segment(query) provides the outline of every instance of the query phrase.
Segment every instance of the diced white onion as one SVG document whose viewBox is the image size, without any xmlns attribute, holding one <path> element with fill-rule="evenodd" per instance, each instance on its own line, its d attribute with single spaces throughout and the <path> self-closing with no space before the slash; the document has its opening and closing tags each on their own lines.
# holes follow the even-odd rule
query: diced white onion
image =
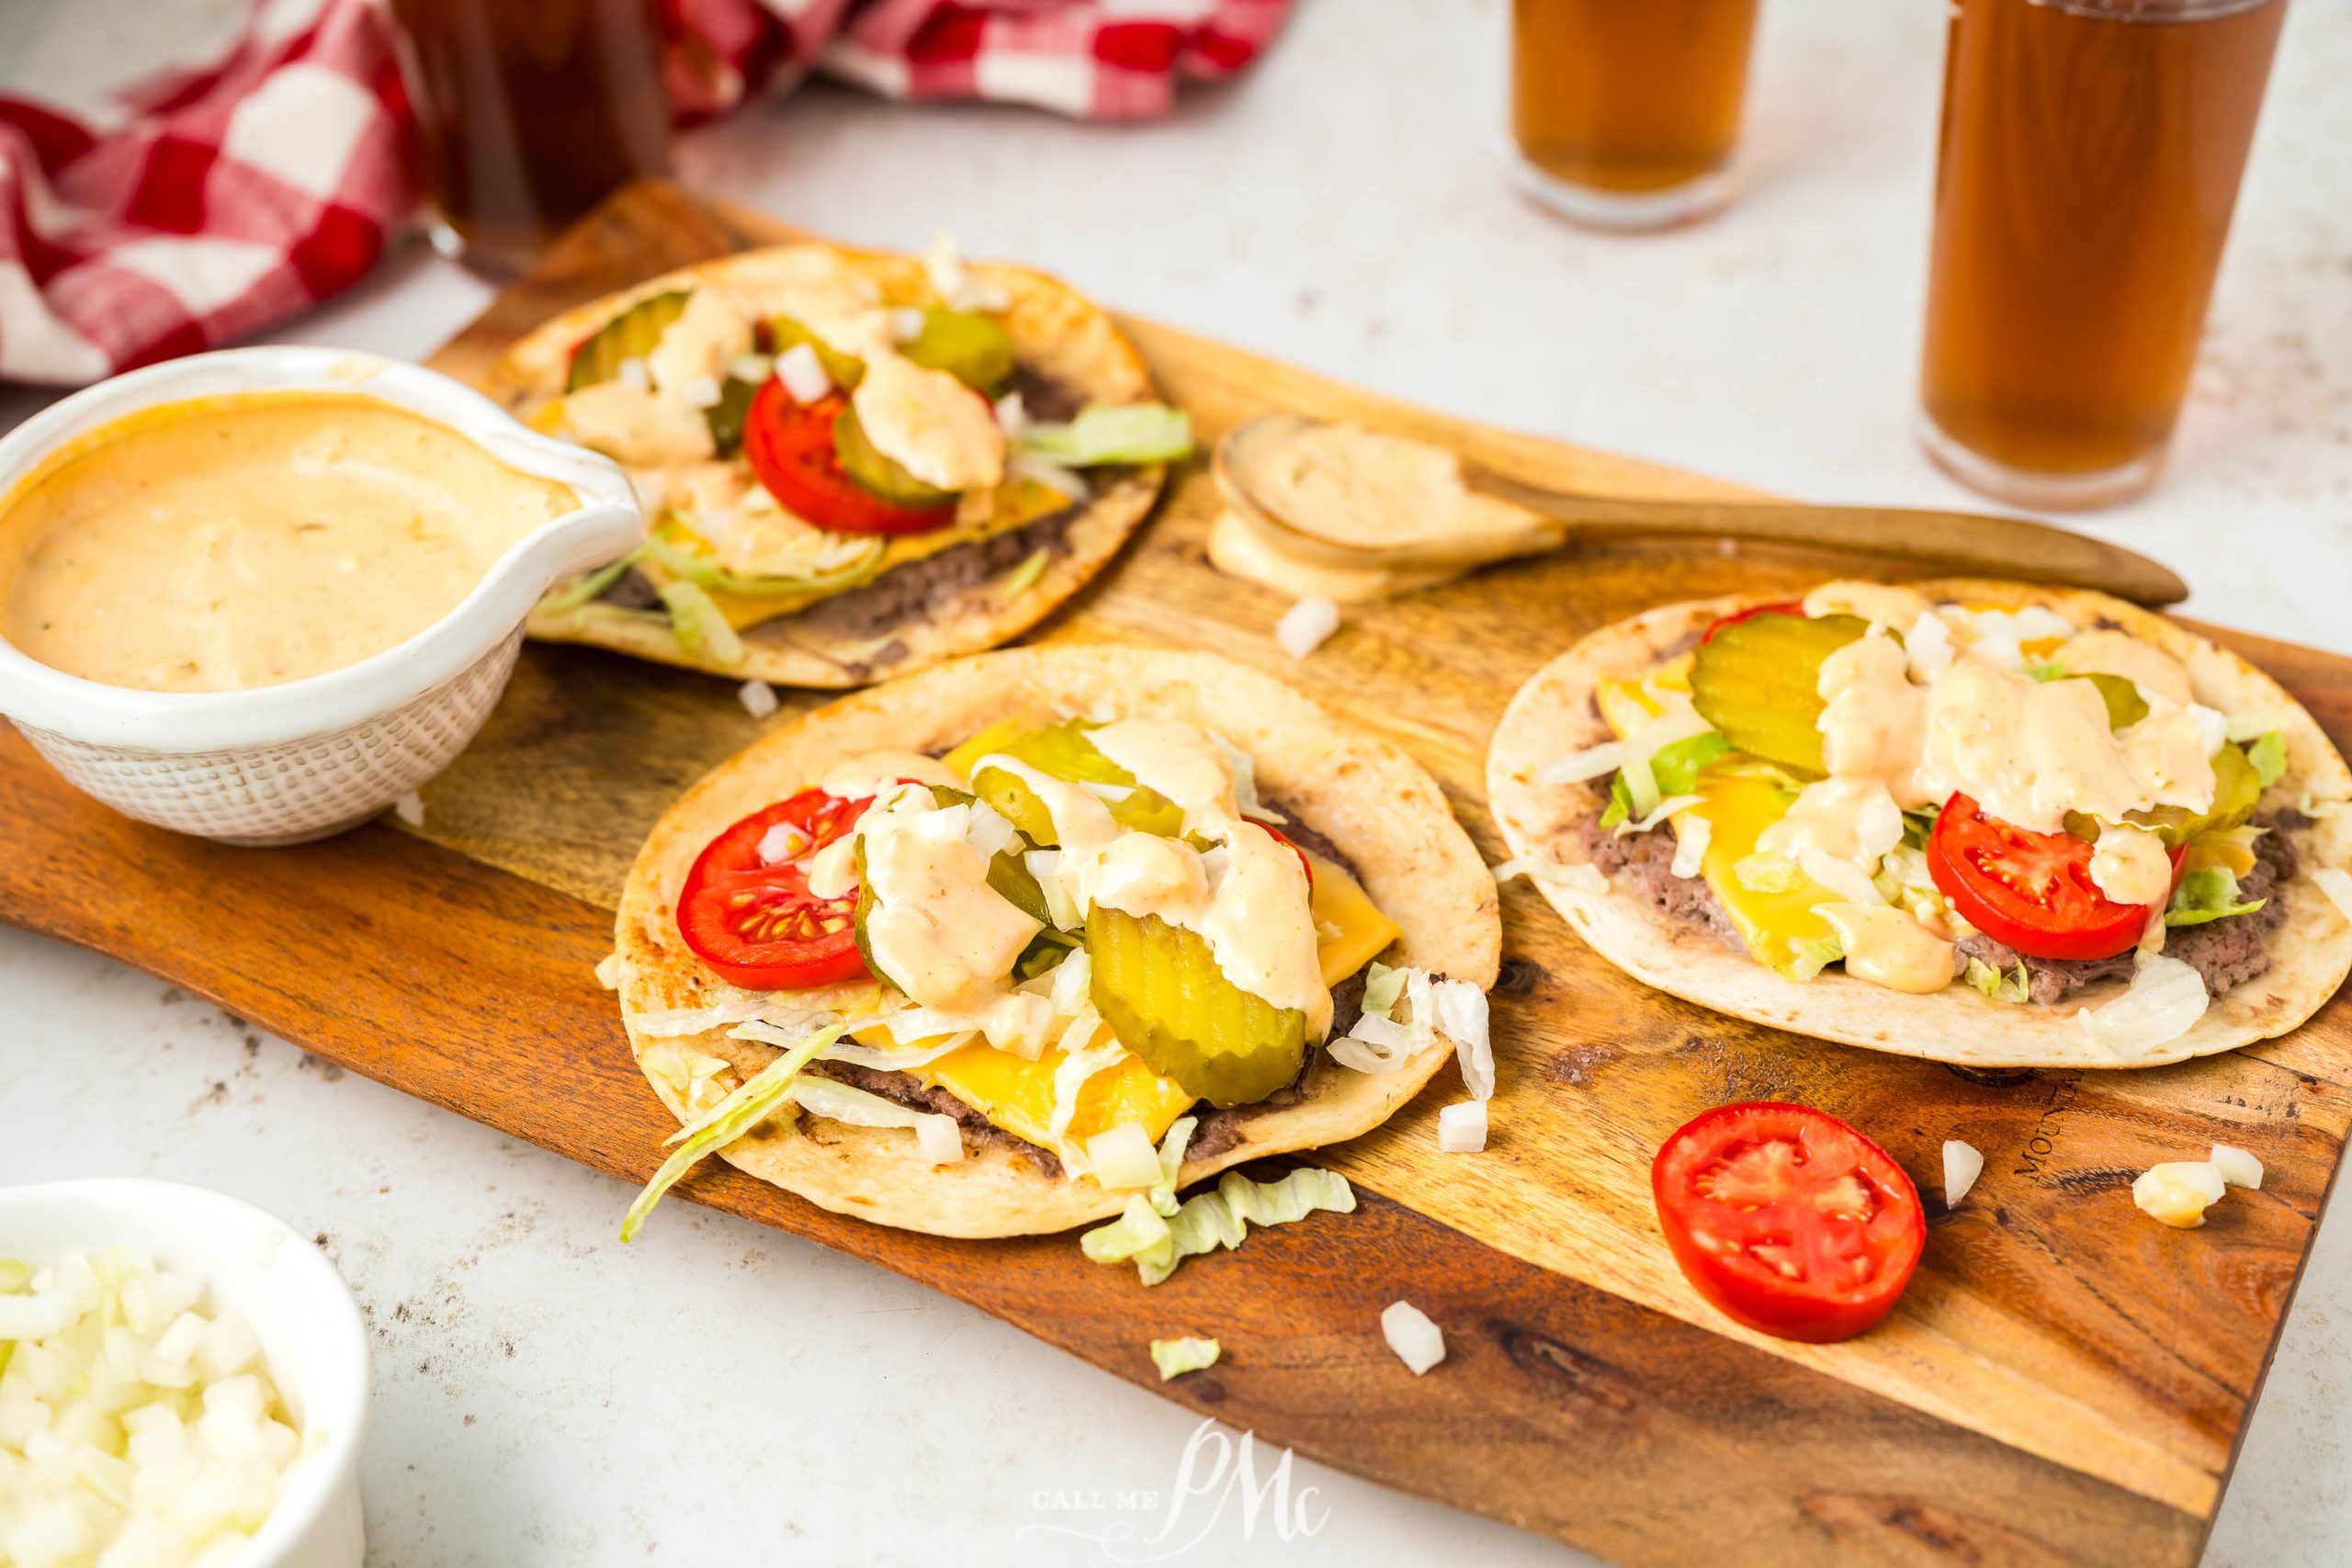
<svg viewBox="0 0 2352 1568">
<path fill-rule="evenodd" d="M 1947 1209 L 1957 1207 L 1981 1175 L 1984 1163 L 1984 1155 L 1968 1143 L 1959 1140 L 1947 1140 L 1942 1145 L 1944 1197 Z"/>
<path fill-rule="evenodd" d="M 650 369 L 644 357 L 633 356 L 622 360 L 616 367 L 616 378 L 622 384 L 639 391 L 650 391 L 652 384 Z"/>
<path fill-rule="evenodd" d="M 1858 848 L 1865 854 L 1875 859 L 1892 852 L 1902 840 L 1905 827 L 1904 816 L 1890 792 L 1879 790 L 1867 798 L 1857 814 L 1854 828 Z"/>
<path fill-rule="evenodd" d="M 2184 1035 L 2203 1015 L 2211 1002 L 2201 975 L 2181 960 L 2143 953 L 2128 990 L 2098 1009 L 2079 1009 L 2078 1018 L 2092 1039 L 2116 1055 L 2127 1057 L 2148 1054 Z"/>
<path fill-rule="evenodd" d="M 1687 813 L 1674 819 L 1674 830 L 1677 840 L 1675 853 L 1669 864 L 1670 874 L 1686 879 L 1699 875 L 1703 867 L 1703 858 L 1711 842 L 1712 824 L 1708 818 Z"/>
<path fill-rule="evenodd" d="M 1611 740 L 1564 756 L 1540 768 L 1535 776 L 1538 784 L 1549 786 L 1585 782 L 1614 773 L 1622 766 L 1624 751 L 1623 742 Z"/>
<path fill-rule="evenodd" d="M 775 371 L 788 395 L 797 403 L 807 405 L 819 401 L 832 391 L 832 382 L 814 347 L 806 342 L 796 344 L 775 359 Z"/>
<path fill-rule="evenodd" d="M 2312 880 L 2333 903 L 2347 922 L 2352 922 L 2352 873 L 2342 868 L 2330 866 L 2314 869 L 2311 874 Z"/>
<path fill-rule="evenodd" d="M 1938 613 L 1930 610 L 1922 613 L 1905 635 L 1905 649 L 1911 673 L 1919 681 L 1930 681 L 1951 664 L 1954 657 L 1954 649 L 1950 626 Z"/>
<path fill-rule="evenodd" d="M 1381 1318 L 1382 1332 L 1387 1344 L 1418 1377 L 1443 1360 L 1445 1352 L 1442 1332 L 1436 1324 L 1419 1309 L 1400 1299 L 1384 1310 Z"/>
<path fill-rule="evenodd" d="M 425 818 L 425 808 L 420 794 L 414 790 L 404 794 L 394 802 L 393 810 L 398 819 L 411 827 L 422 827 Z"/>
<path fill-rule="evenodd" d="M 1159 1184 L 1163 1175 L 1158 1151 L 1145 1129 L 1136 1123 L 1121 1123 L 1086 1140 L 1086 1153 L 1097 1184 L 1107 1190 L 1148 1189 Z"/>
<path fill-rule="evenodd" d="M 1067 931 L 1077 930 L 1083 922 L 1083 914 L 1060 876 L 1061 852 L 1055 850 L 1034 850 L 1023 853 L 1023 865 L 1038 884 L 1046 903 L 1049 919 L 1057 929 Z"/>
<path fill-rule="evenodd" d="M 1439 1113 L 1439 1145 L 1442 1153 L 1482 1152 L 1487 1139 L 1488 1102 L 1482 1098 L 1444 1106 Z"/>
<path fill-rule="evenodd" d="M 2197 1228 L 2204 1224 L 2204 1211 L 2225 1195 L 2225 1184 L 2219 1170 L 2210 1162 L 2179 1161 L 2160 1163 L 2140 1175 L 2132 1186 L 2135 1206 L 2164 1224 L 2177 1228 Z"/>
<path fill-rule="evenodd" d="M 1071 951 L 1068 957 L 1050 973 L 1050 1002 L 1057 1015 L 1075 1018 L 1087 1004 L 1091 985 L 1091 957 L 1084 949 Z"/>
<path fill-rule="evenodd" d="M 1367 1014 L 1358 1020 L 1349 1034 L 1330 1042 L 1327 1049 L 1333 1059 L 1348 1068 L 1369 1075 L 1397 1071 L 1412 1053 L 1413 1043 L 1409 1031 L 1387 1018 Z"/>
<path fill-rule="evenodd" d="M 2245 1148 L 2218 1143 L 2211 1146 L 2210 1161 L 2226 1184 L 2249 1190 L 2260 1190 L 2264 1176 L 2264 1168 L 2259 1158 Z"/>
<path fill-rule="evenodd" d="M 34 1270 L 19 1264 L 0 1268 L 0 1341 L 6 1348 L 6 1372 L 0 1375 L 0 1560 L 27 1568 L 99 1562 L 109 1568 L 209 1567 L 249 1560 L 252 1537 L 262 1529 L 306 1446 L 261 1359 L 258 1338 L 234 1310 L 211 1311 L 199 1279 L 161 1269 L 144 1253 L 118 1249 L 99 1255 L 69 1254 Z"/>
<path fill-rule="evenodd" d="M 1311 596 L 1297 601 L 1278 621 L 1275 632 L 1277 643 L 1295 659 L 1305 660 L 1338 629 L 1341 616 L 1336 602 L 1325 596 Z"/>
<path fill-rule="evenodd" d="M 763 864 L 772 865 L 797 859 L 813 841 L 805 830 L 788 822 L 780 821 L 770 826 L 763 833 L 756 847 L 757 856 Z"/>
<path fill-rule="evenodd" d="M 933 1167 L 958 1162 L 966 1156 L 960 1131 L 955 1120 L 948 1115 L 925 1113 L 920 1117 L 915 1125 L 918 1150 L 922 1158 Z"/>
<path fill-rule="evenodd" d="M 699 411 L 713 407 L 720 401 L 723 388 L 718 378 L 707 373 L 698 373 L 688 378 L 678 385 L 677 393 L 678 400 L 688 408 Z"/>
<path fill-rule="evenodd" d="M 779 711 L 780 701 L 774 688 L 763 680 L 754 678 L 745 682 L 738 689 L 739 699 L 746 712 L 755 720 L 763 720 Z"/>
<path fill-rule="evenodd" d="M 1011 822 L 984 802 L 975 801 L 970 804 L 964 837 L 985 861 L 991 860 L 1016 841 L 1019 834 Z"/>
<path fill-rule="evenodd" d="M 726 371 L 729 378 L 755 386 L 763 383 L 774 371 L 774 359 L 770 355 L 752 353 L 735 356 L 727 363 Z"/>
<path fill-rule="evenodd" d="M 893 335 L 899 342 L 910 342 L 920 336 L 925 323 L 925 314 L 920 308 L 903 307 L 890 311 L 890 321 Z"/>
<path fill-rule="evenodd" d="M 1604 894 L 1610 889 L 1606 875 L 1590 863 L 1564 863 L 1541 853 L 1530 852 L 1494 865 L 1491 870 L 1498 883 L 1505 883 L 1523 874 L 1532 881 L 1590 894 Z"/>
<path fill-rule="evenodd" d="M 1488 999 L 1486 993 L 1469 982 L 1450 979 L 1437 982 L 1432 988 L 1437 1026 L 1453 1043 L 1462 1077 L 1474 1100 L 1483 1101 L 1493 1096 L 1496 1074 L 1490 1042 Z"/>
</svg>

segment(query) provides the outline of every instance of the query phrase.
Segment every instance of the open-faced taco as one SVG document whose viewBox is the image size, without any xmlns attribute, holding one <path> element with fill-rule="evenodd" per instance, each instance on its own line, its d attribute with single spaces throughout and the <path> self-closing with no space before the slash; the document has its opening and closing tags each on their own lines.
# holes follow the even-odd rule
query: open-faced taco
<svg viewBox="0 0 2352 1568">
<path fill-rule="evenodd" d="M 808 687 L 848 687 L 997 645 L 1027 629 L 1105 566 L 1151 508 L 1168 461 L 1190 449 L 1189 421 L 1155 401 L 1142 362 L 1105 313 L 1056 280 L 1030 270 L 805 243 L 741 254 L 678 271 L 560 314 L 517 342 L 492 372 L 492 389 L 538 427 L 598 449 L 628 468 L 650 515 L 650 537 L 630 558 L 557 589 L 530 620 L 534 637 L 594 643 L 667 663 Z"/>
<path fill-rule="evenodd" d="M 1340 1142 L 1384 1122 L 1459 1049 L 1477 1097 L 1492 1087 L 1484 998 L 1498 968 L 1499 921 L 1493 881 L 1429 774 L 1395 746 L 1345 724 L 1271 677 L 1206 654 L 1068 644 L 965 659 L 839 701 L 780 728 L 701 781 L 663 817 L 639 853 L 619 907 L 613 982 L 639 1067 L 691 1134 L 741 1168 L 834 1211 L 933 1234 L 978 1236 L 1057 1231 L 1252 1157 Z"/>
<path fill-rule="evenodd" d="M 1959 579 L 1899 586 L 1831 581 L 1797 601 L 1716 600 L 1668 605 L 1592 634 L 1541 671 L 1517 693 L 1491 743 L 1491 807 L 1520 864 L 1591 947 L 1640 980 L 1713 1010 L 1826 1039 L 1976 1066 L 2158 1065 L 2285 1033 L 2314 1013 L 2352 967 L 2352 773 L 2307 711 L 2248 662 L 2160 616 L 2096 593 Z"/>
</svg>

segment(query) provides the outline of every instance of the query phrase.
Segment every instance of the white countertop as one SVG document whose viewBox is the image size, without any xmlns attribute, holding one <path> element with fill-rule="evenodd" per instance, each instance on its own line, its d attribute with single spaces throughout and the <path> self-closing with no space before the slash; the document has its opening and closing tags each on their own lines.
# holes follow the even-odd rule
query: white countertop
<svg viewBox="0 0 2352 1568">
<path fill-rule="evenodd" d="M 1132 1528 L 1118 1559 L 1258 1557 L 1333 1563 L 1588 1562 L 1498 1525 L 1299 1462 L 1317 1532 L 1284 1542 L 1197 1504 L 1155 1544 L 1193 1417 L 955 1303 L 798 1240 L 676 1203 L 626 1253 L 613 1236 L 628 1193 L 617 1183 L 336 1070 L 110 961 L 0 930 L 0 991 L 12 1004 L 0 1093 L 0 1182 L 99 1173 L 168 1176 L 239 1192 L 322 1235 L 372 1320 L 377 1406 L 364 1468 L 373 1562 L 390 1567 L 777 1561 L 1103 1562 L 1102 1531 Z M 1501 5 L 1308 0 L 1260 72 L 1230 89 L 1193 92 L 1171 124 L 1090 129 L 1017 110 L 899 108 L 824 88 L 699 134 L 681 154 L 689 181 L 850 240 L 916 247 L 947 225 L 973 254 L 1034 261 L 1112 303 L 1451 411 L 1823 499 L 1968 504 L 1911 446 L 1910 416 L 1939 66 L 1940 7 L 1866 0 L 1783 0 L 1766 7 L 1742 201 L 1714 224 L 1658 239 L 1603 240 L 1561 227 L 1513 197 L 1500 171 Z M 2193 615 L 2352 652 L 2352 6 L 2301 0 L 2290 18 L 2173 472 L 2153 498 L 2089 526 L 2168 560 L 2194 585 Z M 2207 1562 L 2285 1568 L 2352 1558 L 2352 1217 L 2322 1231 Z M 487 288 L 412 243 L 359 289 L 278 336 L 421 355 L 481 306 Z M 0 0 L 0 25 L 29 45 L 0 79 L 58 81 L 118 61 L 108 28 L 153 32 L 126 1 Z M 38 400 L 0 392 L 0 427 Z"/>
</svg>

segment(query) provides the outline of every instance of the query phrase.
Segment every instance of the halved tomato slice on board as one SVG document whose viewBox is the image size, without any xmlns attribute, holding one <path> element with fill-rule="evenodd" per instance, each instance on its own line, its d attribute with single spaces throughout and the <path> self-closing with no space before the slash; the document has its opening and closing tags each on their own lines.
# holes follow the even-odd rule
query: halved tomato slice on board
<svg viewBox="0 0 2352 1568">
<path fill-rule="evenodd" d="M 2072 833 L 2038 833 L 1984 815 L 1972 796 L 1954 795 L 1939 816 L 1927 852 L 1929 874 L 1959 915 L 1985 934 L 2026 955 L 2052 959 L 2100 959 L 2121 953 L 2141 940 L 2152 906 L 2117 903 L 2104 894 L 2091 878 L 2092 843 Z"/>
<path fill-rule="evenodd" d="M 808 886 L 808 861 L 819 851 L 847 834 L 872 804 L 872 798 L 845 799 L 812 787 L 738 820 L 711 841 L 693 863 L 678 898 L 677 917 L 683 939 L 702 961 L 729 983 L 750 989 L 797 989 L 848 979 L 866 971 L 854 932 L 854 891 L 831 899 L 816 897 Z"/>
<path fill-rule="evenodd" d="M 885 498 L 863 485 L 843 468 L 834 432 L 848 401 L 838 391 L 806 406 L 797 401 L 779 378 L 771 378 L 754 395 L 743 426 L 743 454 L 758 480 L 792 513 L 823 529 L 854 534 L 902 534 L 930 531 L 953 523 L 956 508 L 952 499 L 944 504 L 907 505 Z"/>
<path fill-rule="evenodd" d="M 1833 1342 L 1861 1333 L 1887 1314 L 1907 1284 L 1924 1249 L 1925 1219 L 1915 1184 L 1885 1151 L 1838 1119 L 1807 1106 L 1746 1101 L 1703 1112 L 1668 1137 L 1653 1164 L 1653 1190 L 1661 1227 L 1681 1269 L 1700 1294 L 1737 1322 L 1775 1337 L 1814 1343 Z"/>
</svg>

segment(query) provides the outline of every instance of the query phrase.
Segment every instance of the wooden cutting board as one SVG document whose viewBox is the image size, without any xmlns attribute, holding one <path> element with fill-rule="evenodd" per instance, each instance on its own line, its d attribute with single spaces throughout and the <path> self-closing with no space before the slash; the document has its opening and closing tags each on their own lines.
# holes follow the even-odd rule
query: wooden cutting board
<svg viewBox="0 0 2352 1568">
<path fill-rule="evenodd" d="M 1267 1232 L 1154 1288 L 1084 1260 L 1071 1236 L 966 1244 L 885 1231 L 828 1213 L 714 1163 L 677 1193 L 824 1243 L 923 1281 L 1171 1399 L 1347 1470 L 1501 1518 L 1630 1564 L 1749 1563 L 2189 1564 L 2198 1555 L 2302 1264 L 2352 1117 L 2352 1011 L 2340 998 L 2297 1034 L 2258 1048 L 2159 1071 L 1973 1073 L 1810 1041 L 1718 1017 L 1636 986 L 1586 952 L 1532 890 L 1507 888 L 1493 1145 L 1477 1157 L 1436 1153 L 1436 1109 L 1459 1094 L 1451 1071 L 1385 1130 L 1322 1156 L 1365 1195 L 1359 1212 Z M 728 683 L 579 649 L 532 646 L 481 738 L 427 794 L 421 833 L 377 826 L 300 850 L 233 851 L 130 824 L 72 792 L 11 731 L 0 741 L 1 916 L 140 964 L 356 1071 L 635 1182 L 651 1174 L 670 1123 L 633 1068 L 612 1002 L 592 980 L 622 877 L 643 832 L 678 790 L 760 733 Z M 1394 604 L 1351 610 L 1341 633 L 1302 664 L 1272 641 L 1283 599 L 1214 573 L 1203 554 L 1214 489 L 1194 462 L 1125 559 L 1041 634 L 1208 647 L 1274 671 L 1351 718 L 1396 737 L 1434 772 L 1489 860 L 1503 857 L 1481 791 L 1486 738 L 1520 681 L 1578 635 L 1651 604 L 1872 570 L 1851 557 L 1630 546 L 1511 565 Z M 1925 1262 L 1895 1316 L 1855 1343 L 1804 1348 L 1737 1330 L 1689 1292 L 1653 1226 L 1647 1162 L 1663 1135 L 1704 1107 L 1768 1096 L 1820 1105 L 1881 1140 L 1919 1181 L 1932 1213 Z M 1561 486 L 1651 495 L 1736 496 L 1736 487 L 1412 410 L 1182 333 L 1127 321 L 1166 395 L 1193 412 L 1204 442 L 1238 419 L 1276 407 L 1359 419 L 1446 441 L 1496 468 Z M 511 338 L 558 309 L 671 266 L 797 233 L 777 222 L 649 184 L 601 209 L 431 362 L 477 378 Z M 2269 1173 L 2260 1193 L 2233 1192 L 2199 1232 L 2171 1232 L 2133 1212 L 2129 1181 L 2155 1160 L 2199 1156 L 2217 1138 L 2254 1149 Z M 2352 733 L 2352 660 L 2229 633 L 2338 735 Z M 1448 1360 L 1416 1380 L 1384 1346 L 1377 1314 L 1401 1296 L 1445 1327 Z M 1226 1359 L 1210 1372 L 1159 1385 L 1145 1342 L 1184 1331 L 1218 1336 Z M 1941 1209 L 1939 1144 L 1952 1135 L 1985 1151 L 1985 1175 L 1959 1212 Z M 635 1256 L 664 1268 L 658 1216 Z"/>
</svg>

